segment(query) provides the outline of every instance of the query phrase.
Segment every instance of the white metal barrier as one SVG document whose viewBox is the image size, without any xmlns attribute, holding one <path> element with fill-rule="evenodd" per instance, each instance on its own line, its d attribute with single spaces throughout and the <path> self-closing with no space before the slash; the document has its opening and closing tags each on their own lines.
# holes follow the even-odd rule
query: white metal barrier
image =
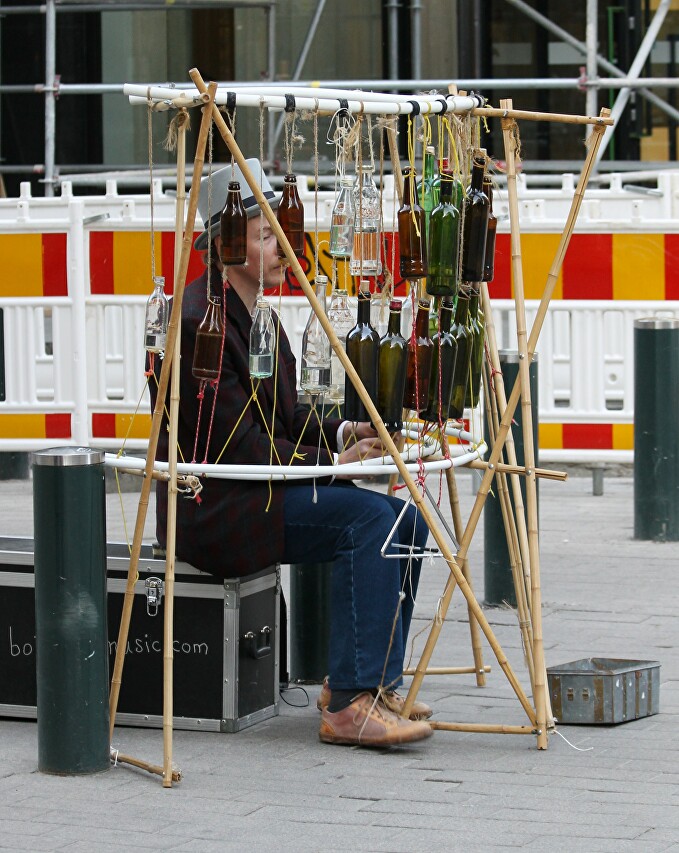
<svg viewBox="0 0 679 853">
<path fill-rule="evenodd" d="M 68 292 L 63 296 L 6 296 L 0 284 L 0 297 L 5 339 L 5 400 L 0 403 L 0 414 L 71 413 L 71 444 L 93 444 L 92 412 L 131 415 L 138 409 L 148 414 L 148 396 L 144 396 L 143 318 L 146 295 L 93 295 L 90 291 L 89 235 L 98 231 L 150 231 L 150 204 L 148 196 L 118 195 L 114 182 L 108 182 L 104 196 L 74 197 L 66 184 L 62 198 L 33 199 L 25 186 L 19 199 L 0 200 L 0 235 L 66 233 Z M 679 316 L 679 301 L 557 301 L 553 302 L 538 345 L 540 418 L 543 423 L 631 423 L 633 418 L 633 319 L 650 315 Z M 637 199 L 615 175 L 610 190 L 589 190 L 580 231 L 679 232 L 679 172 L 659 175 L 655 194 L 641 193 Z M 572 195 L 572 176 L 565 176 L 561 190 L 532 191 L 521 185 L 521 224 L 523 232 L 559 231 Z M 281 299 L 282 319 L 298 355 L 308 308 L 298 296 Z M 496 299 L 494 316 L 501 348 L 515 347 L 513 302 Z M 158 231 L 172 231 L 174 220 L 174 199 L 154 183 L 154 220 Z M 55 445 L 55 438 L 1 434 L 1 450 L 31 450 Z M 317 228 L 328 228 L 332 194 L 321 192 Z M 96 445 L 116 450 L 121 440 L 96 438 Z M 309 211 L 313 211 L 313 194 L 301 183 Z M 538 303 L 527 301 L 529 328 Z M 143 447 L 144 439 L 134 438 L 127 443 L 130 448 Z M 581 459 L 589 458 L 585 447 L 573 452 Z M 389 201 L 385 208 L 385 222 L 390 223 Z M 502 193 L 496 206 L 502 218 Z M 385 183 L 385 200 L 389 195 L 389 181 Z"/>
</svg>

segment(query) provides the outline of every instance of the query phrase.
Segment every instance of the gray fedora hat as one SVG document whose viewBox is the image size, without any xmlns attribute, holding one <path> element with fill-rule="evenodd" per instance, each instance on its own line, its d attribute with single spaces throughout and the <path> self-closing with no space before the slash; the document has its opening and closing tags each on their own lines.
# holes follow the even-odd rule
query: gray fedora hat
<svg viewBox="0 0 679 853">
<path fill-rule="evenodd" d="M 226 201 L 229 181 L 236 180 L 240 182 L 243 204 L 249 219 L 261 213 L 260 207 L 237 164 L 234 164 L 233 169 L 230 165 L 201 179 L 198 203 L 198 212 L 203 222 L 204 232 L 194 241 L 194 249 L 201 251 L 207 249 L 208 241 L 219 235 L 221 213 Z M 256 158 L 246 159 L 246 164 L 254 176 L 262 192 L 272 208 L 276 208 L 279 201 L 263 171 L 260 161 Z"/>
</svg>

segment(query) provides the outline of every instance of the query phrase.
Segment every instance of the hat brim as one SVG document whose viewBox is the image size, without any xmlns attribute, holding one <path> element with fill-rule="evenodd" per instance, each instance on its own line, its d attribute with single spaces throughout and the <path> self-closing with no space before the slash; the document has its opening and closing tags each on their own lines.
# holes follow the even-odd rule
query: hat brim
<svg viewBox="0 0 679 853">
<path fill-rule="evenodd" d="M 209 228 L 205 230 L 198 236 L 194 242 L 194 249 L 198 251 L 202 251 L 206 250 L 208 246 L 208 242 L 220 234 L 220 223 L 217 219 Z M 248 219 L 251 219 L 261 214 L 261 209 L 259 205 L 255 204 L 256 205 L 246 210 Z M 268 199 L 270 207 L 274 210 L 277 208 L 280 200 L 279 196 L 275 196 L 272 199 Z"/>
</svg>

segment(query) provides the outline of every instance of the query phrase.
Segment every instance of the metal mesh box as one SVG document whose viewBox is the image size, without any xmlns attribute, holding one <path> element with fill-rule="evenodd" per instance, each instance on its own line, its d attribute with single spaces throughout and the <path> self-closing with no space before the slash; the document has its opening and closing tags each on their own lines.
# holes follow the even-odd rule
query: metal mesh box
<svg viewBox="0 0 679 853">
<path fill-rule="evenodd" d="M 602 658 L 595 657 L 575 661 L 547 668 L 548 684 L 555 719 L 562 724 L 615 724 L 659 713 L 659 678 L 660 662 L 654 661 Z"/>
</svg>

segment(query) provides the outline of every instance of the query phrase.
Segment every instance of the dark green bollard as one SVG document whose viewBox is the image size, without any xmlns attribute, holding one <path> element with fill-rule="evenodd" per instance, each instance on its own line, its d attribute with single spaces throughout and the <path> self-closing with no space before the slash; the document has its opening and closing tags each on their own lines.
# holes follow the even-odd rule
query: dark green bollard
<svg viewBox="0 0 679 853">
<path fill-rule="evenodd" d="M 634 321 L 634 353 L 635 375 L 634 402 L 634 538 L 643 540 L 679 541 L 679 319 L 663 318 L 645 318 Z"/>
<path fill-rule="evenodd" d="M 303 683 L 320 683 L 327 674 L 330 618 L 330 595 L 332 563 L 291 565 L 289 618 L 290 622 L 290 680 Z"/>
<path fill-rule="evenodd" d="M 486 498 L 484 509 L 484 604 L 491 606 L 500 606 L 506 603 L 516 608 L 517 603 L 504 524 L 502 516 L 497 479 L 493 481 L 492 491 Z M 537 354 L 535 354 L 529 369 L 535 460 L 538 465 L 538 377 Z M 503 350 L 498 353 L 506 392 L 508 399 L 519 372 L 519 360 L 517 352 Z M 525 464 L 521 406 L 520 402 L 515 411 L 512 432 L 516 449 L 517 461 L 521 467 Z M 525 508 L 526 504 L 525 477 L 520 476 L 522 496 Z M 488 438 L 487 411 L 486 415 L 485 436 L 488 442 Z M 511 484 L 507 482 L 513 507 L 514 503 L 511 493 Z"/>
<path fill-rule="evenodd" d="M 61 774 L 84 774 L 106 770 L 109 766 L 108 645 L 106 608 L 106 538 L 103 452 L 79 447 L 62 447 L 37 452 L 33 456 L 38 743 L 38 767 L 41 772 Z"/>
</svg>

